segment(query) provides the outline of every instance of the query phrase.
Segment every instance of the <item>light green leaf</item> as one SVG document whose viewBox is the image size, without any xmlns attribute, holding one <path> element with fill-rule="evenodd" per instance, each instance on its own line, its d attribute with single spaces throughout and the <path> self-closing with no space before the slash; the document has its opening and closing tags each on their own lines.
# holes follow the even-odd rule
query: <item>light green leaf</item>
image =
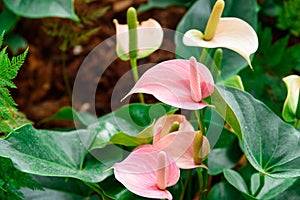
<svg viewBox="0 0 300 200">
<path fill-rule="evenodd" d="M 77 21 L 79 20 L 78 16 L 76 15 L 74 11 L 73 0 L 13 0 L 15 1 L 8 0 L 4 0 L 5 5 L 14 13 L 21 16 L 29 18 L 55 17 L 68 18 Z"/>
<path fill-rule="evenodd" d="M 224 175 L 226 179 L 230 184 L 243 193 L 251 195 L 249 193 L 249 192 L 248 188 L 246 184 L 241 175 L 237 172 L 233 170 L 229 169 L 224 169 Z"/>
<path fill-rule="evenodd" d="M 223 81 L 223 84 L 226 86 L 234 87 L 244 91 L 244 88 L 242 80 L 240 76 L 239 75 L 235 75 Z"/>
<path fill-rule="evenodd" d="M 24 125 L 10 134 L 5 140 L 0 140 L 0 156 L 10 158 L 13 162 L 16 168 L 24 172 L 42 176 L 73 177 L 88 182 L 99 182 L 101 181 L 111 174 L 111 171 L 103 172 L 109 167 L 92 157 L 87 155 L 97 133 L 89 130 L 79 130 L 67 132 L 63 132 L 42 130 L 37 130 L 30 125 Z"/>
</svg>

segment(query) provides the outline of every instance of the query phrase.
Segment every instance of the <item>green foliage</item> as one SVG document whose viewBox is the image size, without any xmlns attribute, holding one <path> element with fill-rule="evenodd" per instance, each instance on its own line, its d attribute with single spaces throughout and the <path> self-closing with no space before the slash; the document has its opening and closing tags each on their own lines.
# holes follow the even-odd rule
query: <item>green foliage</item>
<svg viewBox="0 0 300 200">
<path fill-rule="evenodd" d="M 14 167 L 12 163 L 9 159 L 0 157 L 0 199 L 5 200 L 19 200 L 23 199 L 23 194 L 19 190 L 24 187 L 30 188 L 32 193 L 32 190 L 38 189 L 42 189 L 42 188 L 37 182 L 32 179 L 30 175 L 20 171 L 15 168 Z"/>
<path fill-rule="evenodd" d="M 43 29 L 48 35 L 52 37 L 57 38 L 61 41 L 60 50 L 65 53 L 69 47 L 73 47 L 80 44 L 85 41 L 86 41 L 93 35 L 99 31 L 100 27 L 92 28 L 91 30 L 90 26 L 94 25 L 101 16 L 106 13 L 109 7 L 105 7 L 96 9 L 97 10 L 90 9 L 85 6 L 83 2 L 77 2 L 81 5 L 78 5 L 78 13 L 79 21 L 63 20 L 44 20 L 44 25 Z M 83 9 L 79 10 L 82 5 Z"/>
<path fill-rule="evenodd" d="M 300 1 L 298 0 L 286 0 L 288 1 L 283 1 L 283 8 L 279 15 L 278 20 L 278 27 L 281 29 L 286 30 L 288 29 L 291 33 L 292 34 L 296 36 L 300 36 L 300 17 L 299 13 L 300 7 Z"/>
<path fill-rule="evenodd" d="M 16 104 L 11 96 L 9 91 L 8 88 L 16 88 L 15 84 L 11 81 L 17 76 L 18 71 L 24 62 L 25 59 L 28 51 L 28 49 L 20 55 L 12 58 L 13 59 L 9 59 L 8 55 L 6 52 L 6 48 L 3 48 L 0 52 L 0 108 L 0 132 L 7 132 L 11 131 L 13 127 L 18 125 L 17 121 L 14 118 L 14 114 L 16 110 Z M 0 46 L 2 45 L 2 41 L 4 33 L 0 36 Z"/>
<path fill-rule="evenodd" d="M 300 60 L 299 56 L 300 52 L 300 46 L 299 44 L 289 47 L 288 46 L 288 42 L 289 36 L 284 37 L 280 39 L 274 43 L 272 41 L 272 33 L 270 28 L 263 29 L 259 28 L 258 30 L 259 40 L 259 47 L 254 57 L 252 62 L 254 69 L 254 71 L 248 69 L 244 69 L 240 74 L 243 80 L 244 86 L 246 91 L 250 92 L 254 97 L 262 101 L 276 113 L 276 114 L 281 115 L 283 105 L 286 95 L 286 89 L 282 80 L 286 76 L 292 74 L 296 71 L 300 72 Z"/>
</svg>

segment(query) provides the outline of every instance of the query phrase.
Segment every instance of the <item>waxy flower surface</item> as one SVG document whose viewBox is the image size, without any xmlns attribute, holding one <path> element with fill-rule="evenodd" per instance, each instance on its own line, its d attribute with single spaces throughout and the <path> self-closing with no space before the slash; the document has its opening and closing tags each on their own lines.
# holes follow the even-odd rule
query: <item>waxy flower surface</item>
<svg viewBox="0 0 300 200">
<path fill-rule="evenodd" d="M 126 97 L 134 93 L 144 93 L 151 94 L 159 100 L 164 103 L 180 108 L 192 110 L 196 110 L 201 109 L 209 105 L 201 101 L 211 95 L 214 90 L 214 81 L 212 76 L 210 72 L 207 67 L 200 63 L 199 64 L 193 56 L 189 60 L 176 59 L 163 62 L 153 67 L 144 73 L 143 75 L 128 94 Z"/>
<path fill-rule="evenodd" d="M 213 10 L 204 34 L 199 30 L 194 29 L 187 31 L 184 35 L 183 39 L 183 43 L 188 46 L 192 46 L 210 48 L 216 48 L 220 47 L 227 48 L 234 51 L 244 57 L 248 63 L 251 68 L 252 68 L 251 62 L 249 57 L 257 50 L 258 46 L 258 38 L 256 33 L 252 27 L 247 23 L 239 18 L 229 17 L 220 18 L 224 7 L 224 0 L 218 0 Z M 207 31 L 210 32 L 214 32 L 208 37 L 205 35 Z M 212 27 L 208 25 L 213 24 Z M 214 29 L 212 30 L 206 30 L 208 29 Z"/>
<path fill-rule="evenodd" d="M 143 58 L 149 55 L 159 48 L 161 46 L 163 39 L 163 32 L 162 28 L 158 22 L 153 19 L 149 19 L 146 21 L 141 22 L 137 27 L 137 59 Z M 114 23 L 116 27 L 116 37 L 117 43 L 116 50 L 119 57 L 123 60 L 128 60 L 129 58 L 129 32 L 128 25 L 126 24 L 119 24 L 117 20 L 115 18 Z"/>
<path fill-rule="evenodd" d="M 127 189 L 136 194 L 144 197 L 162 199 L 172 199 L 172 194 L 165 188 L 167 187 L 175 185 L 179 179 L 180 175 L 180 171 L 173 159 L 164 152 L 149 146 L 143 148 L 137 149 L 130 154 L 127 158 L 120 163 L 116 163 L 114 166 L 114 174 L 117 180 L 121 182 Z"/>
<path fill-rule="evenodd" d="M 183 115 L 168 115 L 158 119 L 153 128 L 154 132 L 153 139 L 153 144 L 147 144 L 139 146 L 133 150 L 127 158 L 120 163 L 114 164 L 114 171 L 116 179 L 122 183 L 126 188 L 132 192 L 141 196 L 153 198 L 163 198 L 172 199 L 172 195 L 165 188 L 176 184 L 180 175 L 179 168 L 188 169 L 199 167 L 207 168 L 200 163 L 196 164 L 194 161 L 194 149 L 195 131 L 191 124 L 186 119 Z M 208 155 L 210 148 L 207 138 L 203 135 L 203 142 L 198 156 L 203 159 Z"/>
<path fill-rule="evenodd" d="M 285 101 L 283 109 L 282 115 L 285 121 L 290 122 L 295 122 L 297 119 L 296 112 L 299 99 L 300 85 L 300 76 L 296 75 L 291 75 L 284 78 L 283 79 L 288 91 L 286 100 Z"/>
</svg>

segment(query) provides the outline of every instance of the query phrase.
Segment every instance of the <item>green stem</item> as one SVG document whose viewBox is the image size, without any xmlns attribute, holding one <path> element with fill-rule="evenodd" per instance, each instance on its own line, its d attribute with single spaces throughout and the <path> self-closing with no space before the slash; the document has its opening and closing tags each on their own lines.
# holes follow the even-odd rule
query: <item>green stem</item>
<svg viewBox="0 0 300 200">
<path fill-rule="evenodd" d="M 298 129 L 300 124 L 300 119 L 297 119 L 294 125 L 295 129 Z"/>
<path fill-rule="evenodd" d="M 66 56 L 65 52 L 62 52 L 62 63 L 63 77 L 67 93 L 67 94 L 69 98 L 70 102 L 72 102 L 72 90 L 71 88 L 69 79 L 67 71 L 66 62 Z"/>
<path fill-rule="evenodd" d="M 188 185 L 190 181 L 191 175 L 191 170 L 187 170 L 186 179 L 185 181 L 183 190 L 179 199 L 180 200 L 184 200 L 185 199 L 184 196 L 185 198 L 185 193 L 187 189 Z"/>
<path fill-rule="evenodd" d="M 133 74 L 134 81 L 137 82 L 139 78 L 137 66 L 137 59 L 135 58 L 130 58 L 130 62 Z M 141 103 L 144 103 L 144 98 L 142 93 L 139 93 L 138 96 Z"/>
<path fill-rule="evenodd" d="M 203 122 L 200 115 L 199 110 L 195 110 L 195 115 L 199 126 L 199 130 L 201 130 L 204 135 L 205 131 L 204 133 L 204 127 Z"/>
<path fill-rule="evenodd" d="M 202 200 L 203 185 L 203 179 L 202 170 L 199 168 L 196 169 L 197 171 L 199 182 L 199 198 L 197 199 Z"/>
<path fill-rule="evenodd" d="M 99 187 L 100 186 L 94 183 L 85 182 L 83 181 L 85 185 L 86 185 L 97 193 L 104 199 L 105 196 L 101 190 L 101 188 Z"/>
<path fill-rule="evenodd" d="M 260 177 L 260 180 L 259 187 L 253 196 L 255 197 L 259 194 L 263 187 L 265 183 L 265 175 L 263 173 L 259 173 Z"/>
<path fill-rule="evenodd" d="M 203 182 L 203 189 L 204 190 L 200 191 L 200 195 L 202 195 L 202 200 L 205 200 L 207 196 L 208 186 L 208 171 L 206 170 L 202 170 Z M 208 162 L 208 158 L 202 163 L 206 166 L 207 166 Z"/>
</svg>

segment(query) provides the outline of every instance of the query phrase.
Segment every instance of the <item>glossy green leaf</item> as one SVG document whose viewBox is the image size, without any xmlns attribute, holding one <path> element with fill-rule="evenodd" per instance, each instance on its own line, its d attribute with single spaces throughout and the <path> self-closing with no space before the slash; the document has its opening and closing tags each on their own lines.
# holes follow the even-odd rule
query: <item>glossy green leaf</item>
<svg viewBox="0 0 300 200">
<path fill-rule="evenodd" d="M 22 189 L 21 191 L 24 195 L 25 199 L 36 200 L 42 199 L 49 200 L 55 199 L 56 200 L 92 200 L 92 199 L 96 200 L 100 198 L 96 196 L 98 195 L 93 194 L 93 190 L 92 190 L 81 181 L 76 179 L 69 178 L 53 177 L 48 177 L 34 176 L 35 180 L 40 183 L 44 190 L 43 191 L 39 191 L 35 190 L 35 191 L 27 189 Z"/>
<path fill-rule="evenodd" d="M 87 155 L 97 133 L 89 130 L 79 130 L 67 132 L 63 132 L 42 130 L 37 130 L 30 125 L 24 125 L 10 134 L 5 140 L 0 140 L 0 156 L 10 158 L 13 162 L 16 168 L 24 172 L 32 174 L 44 176 L 67 177 L 73 177 L 88 182 L 100 182 L 112 173 L 110 172 L 112 171 L 104 172 L 108 167 L 101 162 L 90 156 Z"/>
<path fill-rule="evenodd" d="M 93 123 L 95 123 L 97 119 L 95 117 L 88 113 L 83 112 L 79 112 L 74 109 L 71 107 L 63 107 L 56 113 L 54 115 L 44 119 L 39 123 L 44 123 L 53 120 L 62 120 L 73 121 L 81 124 L 85 126 L 87 126 Z"/>
<path fill-rule="evenodd" d="M 247 186 L 241 175 L 237 172 L 233 170 L 229 169 L 224 169 L 224 175 L 227 181 L 233 186 L 240 191 L 246 194 L 249 194 L 249 191 Z"/>
<path fill-rule="evenodd" d="M 73 0 L 29 0 L 31 1 L 25 0 L 13 0 L 15 1 L 8 0 L 4 0 L 5 5 L 14 13 L 21 16 L 29 18 L 33 18 L 54 17 L 58 17 L 67 18 L 78 21 L 79 19 L 75 13 L 74 11 Z"/>
<path fill-rule="evenodd" d="M 300 179 L 297 179 L 294 184 L 285 191 L 282 193 L 273 198 L 273 200 L 280 200 L 284 199 L 293 200 L 298 200 L 300 197 L 300 189 L 299 191 L 300 183 Z"/>
<path fill-rule="evenodd" d="M 192 56 L 199 58 L 200 56 L 201 48 L 185 46 L 182 41 L 183 35 L 186 32 L 191 29 L 197 29 L 203 32 L 209 17 L 214 0 L 200 0 L 195 2 L 191 8 L 187 12 L 179 23 L 177 27 L 175 37 L 176 51 L 177 57 L 182 58 L 188 59 Z M 256 0 L 225 0 L 225 7 L 222 17 L 235 17 L 240 18 L 244 20 L 250 24 L 255 29 L 257 25 L 257 21 Z M 234 52 L 223 48 L 223 57 L 221 70 L 223 79 L 226 79 L 234 75 L 236 75 L 239 71 L 247 66 L 246 62 L 241 56 Z"/>
<path fill-rule="evenodd" d="M 173 113 L 178 109 L 164 104 L 154 104 L 150 105 L 137 103 L 124 106 L 117 110 L 104 116 L 99 118 L 97 123 L 93 124 L 88 127 L 89 129 L 97 131 L 98 133 L 93 145 L 93 149 L 96 148 L 101 148 L 110 143 L 111 138 L 113 143 L 131 146 L 136 142 L 139 144 L 144 143 L 148 143 L 149 139 L 143 140 L 137 139 L 136 135 L 138 134 L 150 125 L 155 120 L 164 115 Z M 120 142 L 121 138 L 126 138 L 131 140 L 126 142 Z"/>
<path fill-rule="evenodd" d="M 230 106 L 229 106 L 217 87 L 216 86 L 214 92 L 211 96 L 211 104 L 215 106 L 215 110 L 230 126 L 234 131 L 234 133 L 239 137 L 237 138 L 242 139 L 242 136 L 241 127 L 236 115 L 235 114 Z"/>
<path fill-rule="evenodd" d="M 234 87 L 244 91 L 244 88 L 242 80 L 240 76 L 239 75 L 235 75 L 223 81 L 223 84 L 226 86 Z"/>
<path fill-rule="evenodd" d="M 243 196 L 232 186 L 227 182 L 223 181 L 214 185 L 211 190 L 209 194 L 207 199 L 210 200 L 244 200 Z"/>
<path fill-rule="evenodd" d="M 24 49 L 26 48 L 28 44 L 27 43 L 26 39 L 22 36 L 18 34 L 10 34 L 6 36 L 4 40 L 4 44 L 7 45 L 8 45 L 9 49 L 11 50 L 13 54 L 17 54 L 19 50 Z"/>
<path fill-rule="evenodd" d="M 238 138 L 232 133 L 224 129 L 222 132 L 220 137 L 217 143 L 211 151 L 208 158 L 208 173 L 212 175 L 216 175 L 223 172 L 223 169 L 229 169 L 233 167 L 237 164 L 240 159 L 242 155 L 242 152 L 239 147 Z"/>
<path fill-rule="evenodd" d="M 6 34 L 8 33 L 14 28 L 18 21 L 18 17 L 16 15 L 6 8 L 5 8 L 1 11 L 0 16 L 0 32 L 1 34 L 4 30 L 6 33 Z"/>
<path fill-rule="evenodd" d="M 298 131 L 288 124 L 283 121 L 267 107 L 261 102 L 257 100 L 248 93 L 242 91 L 234 88 L 226 87 L 218 87 L 218 90 L 226 103 L 232 110 L 241 127 L 245 152 L 248 160 L 255 169 L 274 178 L 291 178 L 300 176 L 300 171 L 299 167 L 300 163 L 300 146 L 299 139 L 300 135 Z"/>
<path fill-rule="evenodd" d="M 280 194 L 290 187 L 296 181 L 295 177 L 294 179 L 279 179 L 266 176 L 265 175 L 265 180 L 263 188 L 260 191 L 256 197 L 258 199 L 262 199 L 266 200 L 268 199 L 272 199 Z M 259 173 L 254 173 L 251 178 L 251 182 L 252 194 L 254 194 L 258 188 L 259 180 L 260 180 L 259 175 L 260 177 Z"/>
</svg>

